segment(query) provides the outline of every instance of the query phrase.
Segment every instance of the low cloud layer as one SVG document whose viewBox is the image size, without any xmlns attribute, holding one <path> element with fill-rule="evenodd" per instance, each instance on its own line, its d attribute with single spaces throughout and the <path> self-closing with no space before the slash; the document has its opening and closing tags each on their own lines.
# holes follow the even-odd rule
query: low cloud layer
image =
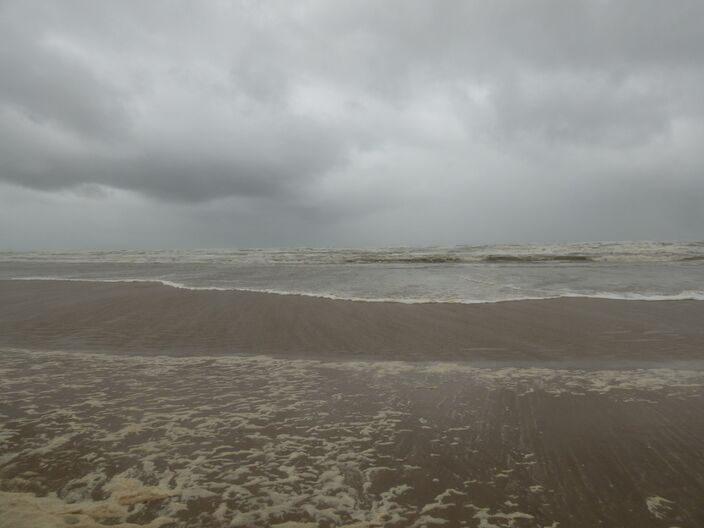
<svg viewBox="0 0 704 528">
<path fill-rule="evenodd" d="M 56 3 L 5 0 L 0 3 L 0 208 L 0 245 L 7 247 L 294 245 L 473 243 L 532 240 L 700 238 L 704 218 L 704 31 L 704 4 L 698 1 L 470 2 L 463 1 L 305 2 L 71 1 Z"/>
</svg>

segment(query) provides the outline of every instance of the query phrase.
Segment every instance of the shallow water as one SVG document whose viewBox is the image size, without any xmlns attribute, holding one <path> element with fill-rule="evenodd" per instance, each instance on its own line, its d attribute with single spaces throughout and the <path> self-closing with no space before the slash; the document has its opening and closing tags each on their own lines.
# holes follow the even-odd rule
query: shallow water
<svg viewBox="0 0 704 528">
<path fill-rule="evenodd" d="M 442 526 L 522 527 L 619 525 L 692 527 L 701 525 L 704 464 L 701 455 L 704 426 L 704 370 L 660 368 L 597 370 L 541 368 L 479 368 L 469 364 L 296 360 L 265 357 L 144 357 L 5 349 L 0 352 L 2 416 L 0 434 L 0 526 L 210 526 Z"/>
</svg>

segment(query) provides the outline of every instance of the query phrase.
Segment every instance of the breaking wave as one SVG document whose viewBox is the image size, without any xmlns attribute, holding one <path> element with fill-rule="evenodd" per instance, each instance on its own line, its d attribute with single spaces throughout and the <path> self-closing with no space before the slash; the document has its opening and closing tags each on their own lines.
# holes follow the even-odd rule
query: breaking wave
<svg viewBox="0 0 704 528">
<path fill-rule="evenodd" d="M 585 255 L 488 255 L 482 258 L 482 262 L 495 263 L 526 263 L 549 262 L 596 262 L 595 258 Z"/>
<path fill-rule="evenodd" d="M 345 263 L 352 264 L 368 264 L 379 263 L 402 264 L 436 264 L 459 263 L 464 261 L 459 256 L 451 255 L 436 254 L 436 255 L 405 256 L 367 255 L 345 259 Z"/>
</svg>

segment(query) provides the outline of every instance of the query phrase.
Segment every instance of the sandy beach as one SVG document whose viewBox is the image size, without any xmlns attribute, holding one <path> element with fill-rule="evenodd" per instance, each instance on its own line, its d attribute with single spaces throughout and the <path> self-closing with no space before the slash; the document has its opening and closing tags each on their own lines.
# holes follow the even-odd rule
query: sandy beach
<svg viewBox="0 0 704 528">
<path fill-rule="evenodd" d="M 614 527 L 696 527 L 704 525 L 704 324 L 703 301 L 644 302 L 589 299 L 562 299 L 473 305 L 368 303 L 231 291 L 198 291 L 172 288 L 156 283 L 110 283 L 55 281 L 0 281 L 0 527 L 260 526 L 303 527 L 323 526 Z"/>
</svg>

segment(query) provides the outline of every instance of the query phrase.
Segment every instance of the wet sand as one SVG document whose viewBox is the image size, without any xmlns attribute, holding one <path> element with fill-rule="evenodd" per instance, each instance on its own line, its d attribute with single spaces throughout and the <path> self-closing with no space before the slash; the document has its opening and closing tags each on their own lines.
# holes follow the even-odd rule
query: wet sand
<svg viewBox="0 0 704 528">
<path fill-rule="evenodd" d="M 182 526 L 187 527 L 261 526 L 302 527 L 326 526 L 611 527 L 704 527 L 704 408 L 703 329 L 704 302 L 629 302 L 571 299 L 468 306 L 373 304 L 260 294 L 176 290 L 162 285 L 0 281 L 0 527 Z"/>
<path fill-rule="evenodd" d="M 621 360 L 628 361 L 704 359 L 704 301 L 627 301 L 592 299 L 559 299 L 471 305 L 372 303 L 235 291 L 197 291 L 173 288 L 156 283 L 112 283 L 53 281 L 0 281 L 0 345 L 20 347 L 174 355 L 252 353 L 315 357 L 344 357 L 413 360 L 560 361 Z"/>
</svg>

